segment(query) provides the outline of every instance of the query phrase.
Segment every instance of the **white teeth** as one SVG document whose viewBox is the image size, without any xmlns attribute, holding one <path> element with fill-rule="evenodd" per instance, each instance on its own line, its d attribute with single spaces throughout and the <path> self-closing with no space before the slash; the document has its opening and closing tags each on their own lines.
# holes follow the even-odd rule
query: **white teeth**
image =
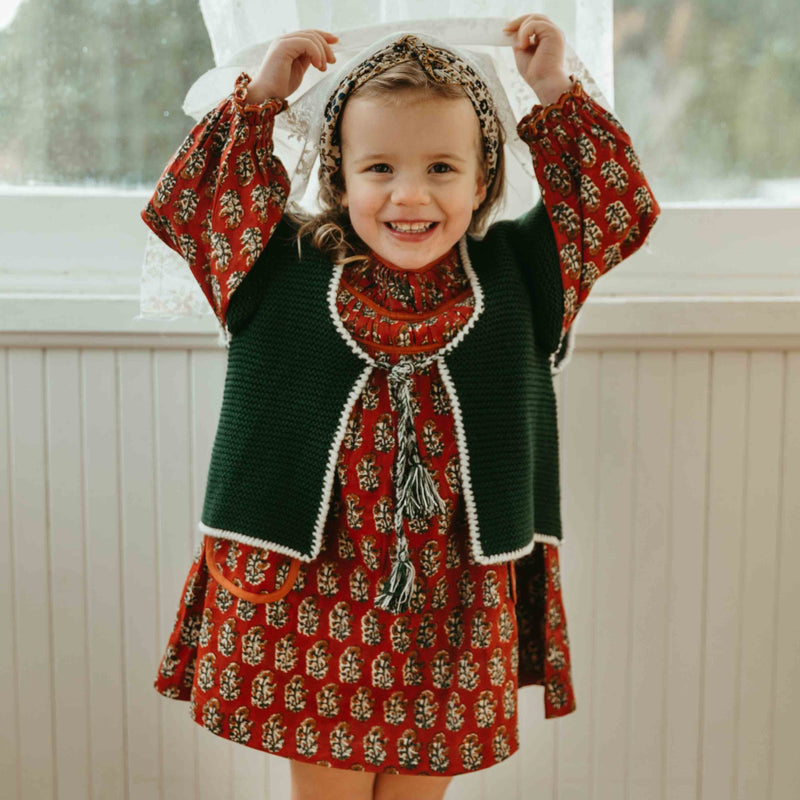
<svg viewBox="0 0 800 800">
<path fill-rule="evenodd" d="M 434 226 L 435 222 L 427 223 L 401 224 L 389 222 L 388 224 L 391 228 L 400 232 L 419 232 L 427 230 Z"/>
</svg>

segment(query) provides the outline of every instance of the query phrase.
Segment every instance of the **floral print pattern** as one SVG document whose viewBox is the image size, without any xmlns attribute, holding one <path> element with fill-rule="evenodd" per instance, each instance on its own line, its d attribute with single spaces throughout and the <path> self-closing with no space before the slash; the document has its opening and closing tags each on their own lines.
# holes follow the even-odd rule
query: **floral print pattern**
<svg viewBox="0 0 800 800">
<path fill-rule="evenodd" d="M 510 757 L 519 747 L 517 695 L 521 686 L 542 685 L 546 719 L 576 710 L 557 547 L 539 542 L 526 557 L 502 564 L 479 565 L 470 558 L 459 477 L 459 460 L 447 394 L 434 362 L 415 375 L 411 396 L 422 458 L 434 477 L 448 511 L 429 520 L 406 520 L 410 555 L 416 571 L 410 610 L 394 615 L 372 605 L 389 572 L 394 497 L 391 479 L 395 418 L 384 370 L 374 370 L 352 410 L 337 464 L 333 497 L 321 554 L 287 581 L 291 558 L 229 540 L 206 537 L 191 565 L 155 683 L 162 695 L 188 701 L 192 719 L 217 735 L 271 753 L 327 766 L 379 772 L 452 775 L 484 768 Z M 247 73 L 241 73 L 233 92 L 192 129 L 168 164 L 141 216 L 153 232 L 184 257 L 222 325 L 231 296 L 259 255 L 282 214 L 289 188 L 287 173 L 271 149 L 274 118 L 288 103 L 273 97 L 258 105 L 246 105 Z M 587 95 L 578 81 L 553 104 L 533 107 L 516 131 L 528 145 L 558 246 L 564 295 L 562 338 L 598 278 L 642 245 L 660 212 L 628 137 L 616 118 Z M 473 293 L 455 247 L 437 261 L 413 272 L 394 267 L 372 253 L 368 261 L 345 264 L 336 299 L 338 313 L 351 336 L 375 358 L 393 364 L 400 355 L 428 354 L 452 340 L 474 311 Z M 252 597 L 284 587 L 289 591 L 273 602 L 252 602 Z M 216 570 L 224 584 L 210 575 L 204 544 Z"/>
<path fill-rule="evenodd" d="M 269 98 L 259 105 L 246 105 L 247 83 L 240 75 L 233 93 L 224 99 L 194 126 L 166 166 L 152 196 L 141 213 L 142 219 L 163 242 L 184 257 L 219 321 L 223 325 L 230 298 L 260 254 L 281 217 L 289 192 L 288 174 L 280 160 L 274 156 L 272 137 L 275 115 L 288 106 L 283 98 Z"/>
<path fill-rule="evenodd" d="M 509 757 L 519 748 L 517 699 L 520 682 L 543 684 L 546 716 L 559 716 L 574 710 L 566 629 L 557 570 L 557 548 L 537 543 L 533 553 L 554 552 L 531 562 L 537 571 L 524 574 L 519 600 L 514 563 L 478 565 L 470 555 L 452 411 L 435 363 L 415 375 L 412 398 L 423 460 L 435 477 L 448 511 L 430 520 L 407 520 L 409 551 L 416 574 L 410 609 L 398 615 L 374 607 L 374 599 L 388 576 L 395 539 L 392 525 L 395 410 L 391 404 L 386 370 L 374 370 L 350 414 L 337 465 L 333 498 L 321 552 L 313 562 L 303 563 L 287 594 L 275 601 L 259 604 L 243 598 L 284 586 L 291 559 L 263 549 L 223 539 L 211 539 L 210 553 L 228 588 L 212 578 L 201 553 L 195 558 L 155 685 L 161 694 L 189 701 L 193 719 L 219 736 L 278 755 L 334 767 L 404 774 L 453 775 L 485 768 Z M 468 321 L 474 307 L 470 284 L 455 249 L 416 273 L 394 268 L 373 257 L 370 263 L 344 265 L 336 306 L 345 326 L 370 355 L 395 364 L 400 355 L 439 349 Z M 530 613 L 520 615 L 519 602 L 531 603 Z"/>
<path fill-rule="evenodd" d="M 557 101 L 547 106 L 537 105 L 518 122 L 517 133 L 529 145 L 544 204 L 550 217 L 559 254 L 564 292 L 562 340 L 597 280 L 644 244 L 661 211 L 645 177 L 629 136 L 615 116 L 585 92 L 580 81 L 576 81 L 572 88 L 562 93 Z"/>
</svg>

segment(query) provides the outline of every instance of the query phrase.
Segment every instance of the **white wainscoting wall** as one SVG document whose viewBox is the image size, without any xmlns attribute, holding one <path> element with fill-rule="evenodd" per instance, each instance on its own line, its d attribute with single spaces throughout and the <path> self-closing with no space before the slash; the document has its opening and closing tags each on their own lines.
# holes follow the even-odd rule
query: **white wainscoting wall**
<svg viewBox="0 0 800 800">
<path fill-rule="evenodd" d="M 451 800 L 555 798 L 566 800 L 792 800 L 800 783 L 800 580 L 800 304 L 795 300 L 598 298 L 581 310 L 573 359 L 556 381 L 560 417 L 565 537 L 560 557 L 578 711 L 560 720 L 545 720 L 541 686 L 520 691 L 521 752 L 499 766 L 453 779 L 446 796 Z M 199 535 L 195 531 L 223 388 L 226 356 L 209 321 L 168 332 L 118 323 L 136 314 L 131 300 L 109 298 L 90 326 L 81 319 L 78 300 L 54 301 L 48 329 L 25 324 L 25 305 L 7 306 L 0 337 L 0 594 L 0 795 L 17 800 L 289 800 L 288 761 L 218 738 L 189 720 L 187 703 L 158 696 L 152 686 Z"/>
</svg>

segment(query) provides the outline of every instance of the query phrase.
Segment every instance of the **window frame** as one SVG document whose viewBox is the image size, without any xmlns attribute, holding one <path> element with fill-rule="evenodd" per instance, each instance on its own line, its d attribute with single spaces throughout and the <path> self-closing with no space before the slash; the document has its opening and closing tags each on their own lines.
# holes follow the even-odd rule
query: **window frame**
<svg viewBox="0 0 800 800">
<path fill-rule="evenodd" d="M 74 188 L 18 188 L 0 193 L 0 239 L 4 242 L 0 299 L 0 331 L 87 331 L 218 333 L 218 325 L 209 308 L 207 316 L 172 320 L 137 319 L 140 272 L 148 229 L 139 215 L 153 192 L 141 190 L 100 191 Z M 759 308 L 772 301 L 779 315 L 786 309 L 786 301 L 800 298 L 800 264 L 790 232 L 800 226 L 800 206 L 744 202 L 734 203 L 661 203 L 662 213 L 646 245 L 597 282 L 584 308 L 603 305 L 612 310 L 624 300 L 628 316 L 616 326 L 606 311 L 602 317 L 609 332 L 653 330 L 653 300 L 681 302 L 688 315 L 679 326 L 682 331 L 707 330 L 708 303 L 755 301 Z M 795 325 L 800 334 L 800 314 Z"/>
</svg>

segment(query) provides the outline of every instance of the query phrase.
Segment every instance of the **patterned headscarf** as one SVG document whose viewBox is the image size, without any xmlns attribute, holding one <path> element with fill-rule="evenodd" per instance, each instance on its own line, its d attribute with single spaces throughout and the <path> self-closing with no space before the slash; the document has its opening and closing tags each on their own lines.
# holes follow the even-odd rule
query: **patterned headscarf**
<svg viewBox="0 0 800 800">
<path fill-rule="evenodd" d="M 320 180 L 331 183 L 333 175 L 341 169 L 340 116 L 349 95 L 373 77 L 398 64 L 416 59 L 428 75 L 436 82 L 455 84 L 463 86 L 475 110 L 480 124 L 484 155 L 487 165 L 487 185 L 491 185 L 497 169 L 498 155 L 501 146 L 497 111 L 486 83 L 469 64 L 449 50 L 428 44 L 414 34 L 406 34 L 363 61 L 344 77 L 330 97 L 324 111 L 324 121 L 319 142 Z"/>
<path fill-rule="evenodd" d="M 287 169 L 291 185 L 285 209 L 296 212 L 316 210 L 314 194 L 308 190 L 310 177 L 315 173 L 323 180 L 341 166 L 340 141 L 332 139 L 342 106 L 349 92 L 380 69 L 416 57 L 434 78 L 464 85 L 480 120 L 488 172 L 493 178 L 500 146 L 496 134 L 498 120 L 508 135 L 503 146 L 506 164 L 513 167 L 505 194 L 513 193 L 513 172 L 517 167 L 529 185 L 537 186 L 528 145 L 514 134 L 518 119 L 529 111 L 534 97 L 518 69 L 511 47 L 515 37 L 502 30 L 508 17 L 456 17 L 391 21 L 345 29 L 332 29 L 340 38 L 331 45 L 338 61 L 326 72 L 308 68 L 298 89 L 288 99 L 288 107 L 274 118 L 273 138 L 277 154 Z M 139 319 L 172 319 L 185 316 L 205 316 L 211 311 L 184 259 L 149 230 L 142 271 Z M 227 52 L 217 56 L 217 66 L 201 75 L 188 91 L 182 107 L 184 112 L 198 122 L 228 94 L 242 70 L 256 76 L 273 38 L 242 48 L 239 42 L 253 38 L 247 13 L 228 15 L 219 34 L 227 43 Z M 585 90 L 607 109 L 613 110 L 613 105 L 606 97 L 567 39 L 565 43 L 565 71 L 580 80 Z M 320 145 L 326 150 L 327 169 L 316 168 Z M 240 0 L 243 6 L 255 4 L 261 0 Z"/>
</svg>

